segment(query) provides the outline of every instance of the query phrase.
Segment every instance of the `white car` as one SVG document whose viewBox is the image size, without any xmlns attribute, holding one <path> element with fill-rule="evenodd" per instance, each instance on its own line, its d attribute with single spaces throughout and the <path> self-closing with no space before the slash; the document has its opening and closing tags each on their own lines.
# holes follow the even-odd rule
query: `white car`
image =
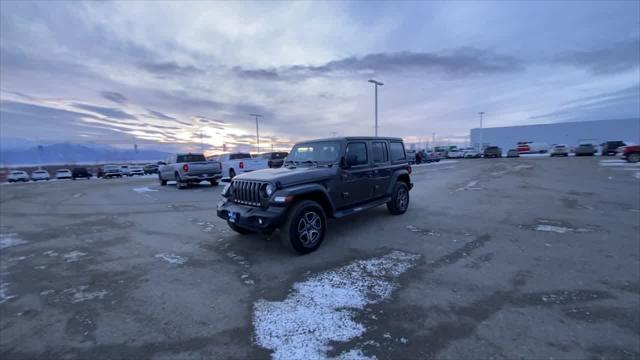
<svg viewBox="0 0 640 360">
<path fill-rule="evenodd" d="M 256 170 L 265 169 L 269 169 L 268 160 L 264 159 L 254 158 L 253 159 L 249 153 L 227 153 L 219 156 L 219 160 L 222 165 L 222 178 L 232 178 L 239 174 Z"/>
<path fill-rule="evenodd" d="M 551 149 L 550 151 L 550 155 L 551 157 L 558 156 L 562 156 L 566 157 L 569 156 L 569 148 L 567 145 L 563 144 L 554 144 Z"/>
<path fill-rule="evenodd" d="M 72 172 L 68 169 L 60 169 L 56 171 L 56 179 L 72 179 Z"/>
<path fill-rule="evenodd" d="M 481 155 L 476 149 L 470 148 L 468 148 L 463 150 L 464 158 L 480 158 L 481 156 Z"/>
<path fill-rule="evenodd" d="M 33 181 L 44 180 L 50 180 L 50 174 L 45 170 L 36 170 L 31 173 L 31 178 Z"/>
<path fill-rule="evenodd" d="M 465 156 L 465 155 L 464 151 L 457 149 L 455 150 L 451 150 L 447 153 L 447 157 L 450 158 L 464 158 Z"/>
<path fill-rule="evenodd" d="M 139 176 L 145 175 L 143 168 L 139 166 L 130 166 L 128 170 L 128 176 L 141 175 Z"/>
<path fill-rule="evenodd" d="M 8 182 L 12 183 L 13 182 L 20 182 L 18 181 L 24 182 L 28 182 L 29 180 L 29 176 L 26 172 L 17 170 L 15 171 L 11 171 L 8 177 Z"/>
<path fill-rule="evenodd" d="M 130 169 L 128 165 L 120 165 L 120 171 L 123 176 L 129 176 L 130 174 Z"/>
</svg>

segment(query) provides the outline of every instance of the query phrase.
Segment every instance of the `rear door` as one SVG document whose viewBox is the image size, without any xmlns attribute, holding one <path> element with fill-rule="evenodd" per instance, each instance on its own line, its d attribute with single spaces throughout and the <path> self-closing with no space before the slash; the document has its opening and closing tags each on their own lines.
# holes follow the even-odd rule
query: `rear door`
<svg viewBox="0 0 640 360">
<path fill-rule="evenodd" d="M 347 144 L 345 154 L 350 165 L 350 169 L 344 169 L 342 173 L 341 202 L 341 207 L 349 206 L 364 202 L 370 199 L 372 195 L 372 188 L 370 180 L 372 173 L 372 169 L 370 168 L 369 161 L 367 141 L 354 141 Z"/>
<path fill-rule="evenodd" d="M 391 165 L 387 142 L 380 140 L 370 141 L 370 150 L 372 170 L 370 181 L 374 198 L 379 198 L 385 196 L 388 184 L 389 184 L 391 176 Z"/>
</svg>

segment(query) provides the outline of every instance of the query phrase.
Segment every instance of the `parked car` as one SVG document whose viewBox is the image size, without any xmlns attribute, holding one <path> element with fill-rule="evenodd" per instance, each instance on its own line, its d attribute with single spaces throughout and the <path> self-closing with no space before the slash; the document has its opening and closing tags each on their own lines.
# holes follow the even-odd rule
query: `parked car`
<svg viewBox="0 0 640 360">
<path fill-rule="evenodd" d="M 146 174 L 141 166 L 129 166 L 129 171 L 128 176 L 137 176 L 135 175 L 142 176 Z"/>
<path fill-rule="evenodd" d="M 158 176 L 161 186 L 166 186 L 168 181 L 175 181 L 178 189 L 182 189 L 186 187 L 190 184 L 200 183 L 202 181 L 208 181 L 213 186 L 218 185 L 218 181 L 222 178 L 222 166 L 220 162 L 214 161 L 208 161 L 203 154 L 197 153 L 185 153 L 181 154 L 174 154 L 169 156 L 166 161 L 161 163 Z"/>
<path fill-rule="evenodd" d="M 31 178 L 33 181 L 46 180 L 50 180 L 50 174 L 45 170 L 36 170 L 31 173 Z"/>
<path fill-rule="evenodd" d="M 551 149 L 550 152 L 550 156 L 552 157 L 557 156 L 561 156 L 568 157 L 569 155 L 569 148 L 567 145 L 563 144 L 554 144 Z"/>
<path fill-rule="evenodd" d="M 602 149 L 601 152 L 602 156 L 616 155 L 617 153 L 618 148 L 622 147 L 627 145 L 622 141 L 608 141 L 600 145 Z"/>
<path fill-rule="evenodd" d="M 72 172 L 72 176 L 73 180 L 76 180 L 78 178 L 83 178 L 90 179 L 91 177 L 91 175 L 87 169 L 83 167 L 75 167 Z"/>
<path fill-rule="evenodd" d="M 516 149 L 509 149 L 507 153 L 507 157 L 510 158 L 520 157 L 520 154 L 518 150 Z"/>
<path fill-rule="evenodd" d="M 426 162 L 430 163 L 431 162 L 439 162 L 441 159 L 439 154 L 433 151 L 428 151 L 426 154 Z"/>
<path fill-rule="evenodd" d="M 595 145 L 588 143 L 584 143 L 579 145 L 575 148 L 575 155 L 578 156 L 594 156 L 597 151 Z"/>
<path fill-rule="evenodd" d="M 262 153 L 261 158 L 267 160 L 268 167 L 271 168 L 279 168 L 283 166 L 284 160 L 288 154 L 287 152 L 270 152 L 266 153 Z"/>
<path fill-rule="evenodd" d="M 447 158 L 453 159 L 454 158 L 464 158 L 465 154 L 462 150 L 458 149 L 456 149 L 448 151 L 447 156 Z"/>
<path fill-rule="evenodd" d="M 463 150 L 464 158 L 481 158 L 482 156 L 480 152 L 473 148 L 467 148 Z"/>
<path fill-rule="evenodd" d="M 157 174 L 158 172 L 159 166 L 156 164 L 148 164 L 143 167 L 144 174 Z"/>
<path fill-rule="evenodd" d="M 640 145 L 629 145 L 621 148 L 620 148 L 618 153 L 619 157 L 627 161 L 632 163 L 636 163 L 640 161 Z"/>
<path fill-rule="evenodd" d="M 484 157 L 487 158 L 501 158 L 502 156 L 502 149 L 496 146 L 489 146 L 485 148 L 484 153 Z"/>
<path fill-rule="evenodd" d="M 312 141 L 296 144 L 288 156 L 283 168 L 261 170 L 236 176 L 223 190 L 223 201 L 218 205 L 217 215 L 226 221 L 231 229 L 241 234 L 256 232 L 268 233 L 279 227 L 281 233 L 280 237 L 285 246 L 301 254 L 312 252 L 320 246 L 326 233 L 327 218 L 339 218 L 385 204 L 392 215 L 400 215 L 407 211 L 409 203 L 409 192 L 413 185 L 410 178 L 411 168 L 408 162 L 402 139 L 378 137 L 346 137 Z M 377 176 L 367 176 L 375 171 Z"/>
<path fill-rule="evenodd" d="M 130 165 L 120 165 L 120 170 L 122 175 L 127 176 L 129 176 L 129 171 L 130 173 L 129 166 Z"/>
<path fill-rule="evenodd" d="M 56 179 L 72 179 L 72 172 L 68 169 L 60 169 L 56 171 Z"/>
<path fill-rule="evenodd" d="M 234 178 L 237 174 L 249 172 L 261 169 L 265 169 L 269 168 L 267 159 L 253 159 L 249 153 L 227 153 L 219 155 L 219 159 L 222 165 L 222 176 L 225 178 Z"/>
<path fill-rule="evenodd" d="M 8 177 L 8 182 L 12 183 L 15 182 L 28 182 L 29 180 L 29 176 L 25 171 L 13 170 L 15 171 L 11 171 Z"/>
<path fill-rule="evenodd" d="M 407 149 L 406 152 L 407 159 L 410 165 L 411 164 L 415 164 L 416 162 L 416 157 L 417 151 L 412 149 Z"/>
<path fill-rule="evenodd" d="M 435 147 L 434 148 L 434 152 L 437 153 L 440 159 L 446 159 L 448 154 L 449 148 L 444 146 L 437 146 Z"/>
<path fill-rule="evenodd" d="M 548 143 L 538 142 L 526 141 L 522 141 L 517 143 L 517 149 L 520 154 L 546 153 L 548 152 L 549 148 Z"/>
<path fill-rule="evenodd" d="M 116 177 L 121 178 L 123 175 L 120 166 L 116 165 L 105 165 L 103 168 L 104 178 L 111 178 Z"/>
</svg>

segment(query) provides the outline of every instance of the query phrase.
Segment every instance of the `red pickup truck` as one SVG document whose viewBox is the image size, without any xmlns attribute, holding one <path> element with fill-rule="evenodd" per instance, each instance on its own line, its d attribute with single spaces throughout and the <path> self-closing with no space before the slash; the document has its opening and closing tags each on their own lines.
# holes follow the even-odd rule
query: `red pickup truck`
<svg viewBox="0 0 640 360">
<path fill-rule="evenodd" d="M 626 146 L 622 147 L 619 151 L 619 157 L 628 161 L 629 162 L 636 163 L 640 161 L 640 145 L 633 145 L 629 146 Z"/>
</svg>

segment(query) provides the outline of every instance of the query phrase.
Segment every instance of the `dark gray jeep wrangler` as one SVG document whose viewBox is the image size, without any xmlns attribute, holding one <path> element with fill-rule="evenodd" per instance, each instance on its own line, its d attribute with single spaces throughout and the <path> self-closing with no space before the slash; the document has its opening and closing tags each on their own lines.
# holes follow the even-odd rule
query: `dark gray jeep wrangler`
<svg viewBox="0 0 640 360">
<path fill-rule="evenodd" d="M 231 229 L 241 234 L 256 232 L 269 233 L 280 227 L 282 241 L 289 248 L 303 254 L 317 250 L 325 235 L 327 218 L 339 218 L 385 204 L 392 215 L 404 214 L 409 204 L 409 192 L 412 187 L 410 178 L 411 168 L 407 160 L 402 138 L 364 137 L 347 137 L 317 140 L 296 144 L 288 155 L 282 168 L 260 170 L 236 176 L 222 191 L 223 199 L 217 206 L 217 215 L 226 220 Z"/>
</svg>

